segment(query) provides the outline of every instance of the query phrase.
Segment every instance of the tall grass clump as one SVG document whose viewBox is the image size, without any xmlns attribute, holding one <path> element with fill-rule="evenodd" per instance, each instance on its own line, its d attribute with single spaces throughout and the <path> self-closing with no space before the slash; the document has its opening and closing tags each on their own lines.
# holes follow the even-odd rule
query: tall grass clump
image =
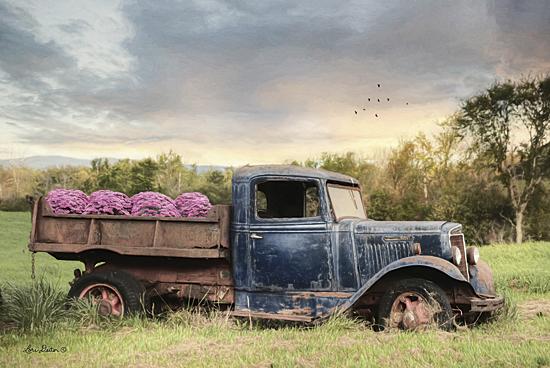
<svg viewBox="0 0 550 368">
<path fill-rule="evenodd" d="M 72 299 L 68 301 L 66 305 L 68 309 L 67 316 L 72 322 L 81 327 L 100 326 L 110 321 L 109 317 L 100 314 L 99 307 L 101 306 L 97 303 L 93 303 L 91 299 L 87 298 L 82 299 Z"/>
<path fill-rule="evenodd" d="M 65 307 L 65 293 L 57 288 L 53 283 L 41 278 L 29 284 L 21 285 L 6 284 L 3 290 L 4 302 L 2 308 L 2 319 L 8 324 L 20 330 L 27 332 L 32 332 L 47 331 L 53 328 L 67 316 L 67 311 Z"/>
<path fill-rule="evenodd" d="M 67 301 L 66 306 L 68 309 L 66 316 L 67 325 L 80 329 L 82 328 L 87 329 L 89 328 L 110 331 L 115 331 L 121 328 L 144 329 L 154 326 L 156 321 L 155 317 L 149 317 L 144 313 L 132 314 L 126 315 L 122 318 L 108 315 L 102 315 L 100 312 L 100 307 L 99 303 L 95 303 L 88 297 L 83 299 L 71 299 Z"/>
<path fill-rule="evenodd" d="M 496 311 L 493 317 L 495 321 L 514 321 L 518 319 L 518 309 L 515 294 L 507 290 L 503 290 L 502 295 L 504 298 L 504 306 L 500 309 Z"/>
<path fill-rule="evenodd" d="M 189 306 L 176 311 L 169 312 L 165 315 L 165 319 L 164 321 L 165 325 L 173 327 L 196 328 L 231 328 L 236 326 L 234 320 L 230 318 L 228 311 L 223 311 L 215 309 L 203 308 L 200 306 Z"/>
<path fill-rule="evenodd" d="M 345 313 L 336 313 L 327 318 L 320 326 L 320 328 L 331 333 L 336 333 L 349 330 L 367 330 L 367 325 L 361 320 Z"/>
</svg>

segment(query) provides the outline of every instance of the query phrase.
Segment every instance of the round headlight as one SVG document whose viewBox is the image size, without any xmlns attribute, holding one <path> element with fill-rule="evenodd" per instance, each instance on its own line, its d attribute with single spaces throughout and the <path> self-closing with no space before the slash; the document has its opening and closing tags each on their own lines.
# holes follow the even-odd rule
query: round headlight
<svg viewBox="0 0 550 368">
<path fill-rule="evenodd" d="M 467 256 L 467 260 L 470 265 L 474 265 L 478 263 L 480 256 L 479 249 L 476 247 L 468 247 L 466 252 Z"/>
<path fill-rule="evenodd" d="M 451 250 L 453 263 L 458 266 L 461 264 L 462 260 L 462 255 L 458 247 L 452 245 Z"/>
</svg>

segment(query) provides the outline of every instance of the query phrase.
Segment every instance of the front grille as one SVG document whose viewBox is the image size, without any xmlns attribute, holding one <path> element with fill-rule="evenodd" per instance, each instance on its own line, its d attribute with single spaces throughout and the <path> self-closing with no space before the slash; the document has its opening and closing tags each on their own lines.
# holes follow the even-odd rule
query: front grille
<svg viewBox="0 0 550 368">
<path fill-rule="evenodd" d="M 452 235 L 450 236 L 450 240 L 451 246 L 456 246 L 460 251 L 462 256 L 462 260 L 461 265 L 457 266 L 463 275 L 466 279 L 467 280 L 469 280 L 468 263 L 467 264 L 465 243 L 463 234 L 455 234 L 457 235 Z"/>
</svg>

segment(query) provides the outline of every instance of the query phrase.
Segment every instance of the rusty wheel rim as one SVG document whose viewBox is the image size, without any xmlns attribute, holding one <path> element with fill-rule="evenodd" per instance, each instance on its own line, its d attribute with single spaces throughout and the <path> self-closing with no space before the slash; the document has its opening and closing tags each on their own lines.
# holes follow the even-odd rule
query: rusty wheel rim
<svg viewBox="0 0 550 368">
<path fill-rule="evenodd" d="M 124 303 L 121 295 L 117 289 L 107 284 L 98 283 L 87 286 L 80 294 L 79 299 L 89 298 L 94 304 L 98 305 L 99 314 L 106 316 L 122 317 L 124 313 Z"/>
<path fill-rule="evenodd" d="M 390 315 L 389 328 L 397 328 L 405 330 L 415 330 L 421 328 L 425 328 L 434 324 L 437 311 L 434 307 L 434 303 L 430 303 L 425 297 L 418 293 L 414 292 L 406 292 L 399 295 L 392 304 Z"/>
</svg>

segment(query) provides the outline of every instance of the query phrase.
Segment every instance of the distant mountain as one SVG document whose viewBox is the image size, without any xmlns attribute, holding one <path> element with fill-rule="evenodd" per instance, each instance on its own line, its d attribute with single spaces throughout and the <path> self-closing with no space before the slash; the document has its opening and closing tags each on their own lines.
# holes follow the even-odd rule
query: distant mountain
<svg viewBox="0 0 550 368">
<path fill-rule="evenodd" d="M 9 166 L 13 165 L 18 166 L 23 166 L 35 169 L 42 169 L 51 167 L 72 166 L 89 166 L 92 160 L 86 159 L 81 159 L 69 157 L 61 156 L 28 156 L 30 157 L 11 159 L 6 159 L 0 160 L 0 166 Z"/>
<path fill-rule="evenodd" d="M 0 166 L 9 166 L 14 165 L 27 167 L 35 169 L 42 169 L 54 167 L 71 166 L 90 166 L 92 160 L 88 159 L 84 159 L 62 156 L 28 156 L 30 157 L 11 159 L 0 159 Z M 216 165 L 195 165 L 197 173 L 201 174 L 210 170 L 218 170 L 223 171 L 227 167 Z M 111 162 L 117 162 L 119 158 L 106 158 Z M 190 169 L 194 166 L 187 164 L 185 166 Z"/>
</svg>

